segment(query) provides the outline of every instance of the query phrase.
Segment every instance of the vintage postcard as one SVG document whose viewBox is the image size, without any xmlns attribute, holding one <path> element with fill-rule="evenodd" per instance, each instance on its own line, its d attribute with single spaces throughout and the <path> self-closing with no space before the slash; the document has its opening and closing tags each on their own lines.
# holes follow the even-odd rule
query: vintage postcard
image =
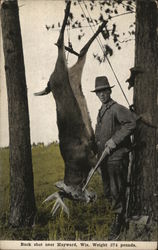
<svg viewBox="0 0 158 250">
<path fill-rule="evenodd" d="M 157 1 L 133 0 L 21 0 L 1 0 L 0 66 L 0 249 L 122 249 L 157 250 L 157 219 L 156 214 L 157 190 L 156 173 L 157 141 L 156 137 L 157 125 L 157 56 L 157 24 L 156 20 L 157 6 Z"/>
</svg>

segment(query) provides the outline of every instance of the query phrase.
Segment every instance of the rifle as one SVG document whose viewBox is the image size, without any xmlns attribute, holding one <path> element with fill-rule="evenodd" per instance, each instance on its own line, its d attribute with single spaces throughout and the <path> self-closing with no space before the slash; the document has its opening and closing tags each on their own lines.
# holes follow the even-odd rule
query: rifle
<svg viewBox="0 0 158 250">
<path fill-rule="evenodd" d="M 93 175 L 94 175 L 95 172 L 98 168 L 100 164 L 105 158 L 106 157 L 109 155 L 107 152 L 106 148 L 105 148 L 102 154 L 94 168 L 91 169 L 87 177 L 86 183 L 85 184 L 82 189 L 82 191 L 84 191 Z"/>
<path fill-rule="evenodd" d="M 132 167 L 133 169 L 135 159 L 134 158 L 134 151 L 133 149 L 135 145 L 134 143 L 134 139 L 132 135 L 131 139 L 132 143 L 132 148 L 129 154 L 129 161 L 128 170 L 127 181 L 126 196 L 126 204 L 125 217 L 125 221 L 128 222 L 129 218 L 128 219 L 129 215 L 129 206 L 132 193 L 131 187 L 132 183 L 132 179 L 131 181 L 132 175 Z"/>
</svg>

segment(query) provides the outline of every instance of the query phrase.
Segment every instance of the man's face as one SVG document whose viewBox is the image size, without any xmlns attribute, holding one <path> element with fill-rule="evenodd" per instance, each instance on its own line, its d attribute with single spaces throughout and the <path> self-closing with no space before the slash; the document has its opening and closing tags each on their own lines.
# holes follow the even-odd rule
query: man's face
<svg viewBox="0 0 158 250">
<path fill-rule="evenodd" d="M 110 89 L 104 89 L 106 90 L 97 91 L 96 94 L 100 100 L 103 104 L 107 103 L 110 99 L 111 91 Z"/>
</svg>

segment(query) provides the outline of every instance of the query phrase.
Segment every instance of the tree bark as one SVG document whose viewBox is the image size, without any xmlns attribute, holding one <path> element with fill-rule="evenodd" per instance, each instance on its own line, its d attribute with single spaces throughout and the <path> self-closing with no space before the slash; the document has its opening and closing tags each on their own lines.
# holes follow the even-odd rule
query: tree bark
<svg viewBox="0 0 158 250">
<path fill-rule="evenodd" d="M 6 0 L 1 3 L 1 17 L 2 29 L 3 45 L 5 61 L 5 68 L 7 89 L 8 101 L 9 128 L 10 164 L 10 216 L 9 221 L 11 225 L 16 227 L 23 226 L 28 226 L 33 224 L 34 217 L 36 209 L 35 203 L 33 182 L 32 159 L 30 140 L 29 113 L 28 108 L 27 89 L 26 84 L 24 63 L 22 43 L 20 26 L 18 9 L 17 0 Z"/>
<path fill-rule="evenodd" d="M 156 144 L 158 143 L 157 135 L 158 117 L 158 105 L 157 101 L 158 85 L 158 35 L 157 31 L 158 25 L 158 10 L 156 1 L 152 0 L 136 0 L 136 38 L 135 61 L 135 66 L 140 67 L 143 72 L 137 76 L 134 88 L 134 104 L 136 113 L 142 116 L 142 120 L 137 129 L 135 139 L 136 139 L 135 162 L 136 165 L 133 177 L 134 190 L 135 196 L 135 213 L 140 214 L 147 215 L 155 217 L 158 209 L 157 204 L 158 191 L 157 186 Z"/>
</svg>

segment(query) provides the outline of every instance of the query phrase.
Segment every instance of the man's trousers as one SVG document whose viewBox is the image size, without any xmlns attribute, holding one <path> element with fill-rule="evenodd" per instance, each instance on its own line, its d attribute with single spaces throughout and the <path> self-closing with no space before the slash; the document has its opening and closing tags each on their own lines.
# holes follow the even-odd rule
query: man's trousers
<svg viewBox="0 0 158 250">
<path fill-rule="evenodd" d="M 104 161 L 101 165 L 101 171 L 104 189 L 104 192 L 106 197 L 111 203 L 114 213 L 124 214 L 126 209 L 126 196 L 127 178 L 128 170 L 129 158 L 127 155 L 124 159 L 108 162 L 109 161 Z"/>
</svg>

